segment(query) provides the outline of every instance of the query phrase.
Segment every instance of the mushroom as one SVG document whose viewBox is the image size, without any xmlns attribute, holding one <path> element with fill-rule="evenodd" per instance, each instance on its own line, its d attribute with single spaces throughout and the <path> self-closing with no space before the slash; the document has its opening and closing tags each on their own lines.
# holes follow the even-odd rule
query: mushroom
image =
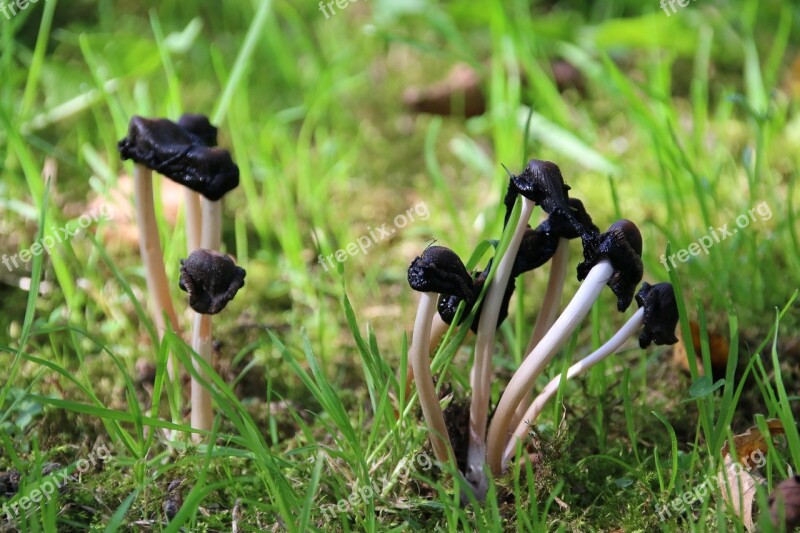
<svg viewBox="0 0 800 533">
<path fill-rule="evenodd" d="M 430 430 L 430 439 L 435 455 L 440 462 L 447 463 L 453 454 L 443 414 L 434 386 L 429 363 L 429 348 L 431 324 L 435 314 L 437 294 L 454 294 L 468 301 L 472 296 L 473 286 L 472 279 L 458 255 L 450 249 L 440 246 L 430 246 L 412 262 L 408 270 L 408 282 L 412 289 L 422 293 L 415 322 L 409 355 L 415 378 L 420 403 L 426 423 Z"/>
<path fill-rule="evenodd" d="M 188 188 L 184 188 L 187 247 L 188 253 L 200 248 L 201 221 L 200 198 L 198 193 Z M 209 147 L 217 146 L 218 129 L 211 124 L 207 116 L 200 114 L 183 114 L 177 124 L 190 134 L 196 137 L 197 141 Z"/>
<path fill-rule="evenodd" d="M 635 289 L 643 274 L 641 259 L 642 245 L 641 235 L 635 225 L 627 220 L 620 220 L 611 226 L 607 232 L 597 237 L 597 246 L 586 246 L 588 240 L 591 244 L 591 237 L 584 239 L 584 253 L 585 261 L 578 266 L 578 278 L 583 281 L 576 294 L 552 327 L 524 360 L 512 378 L 501 398 L 489 429 L 487 441 L 487 460 L 495 476 L 501 474 L 502 458 L 509 427 L 518 406 L 546 365 L 585 317 L 602 290 L 603 285 L 608 284 L 618 299 L 618 309 L 623 312 L 631 303 Z"/>
<path fill-rule="evenodd" d="M 244 285 L 246 270 L 237 266 L 230 257 L 216 251 L 201 248 L 192 252 L 187 259 L 181 261 L 179 287 L 189 295 L 189 306 L 197 313 L 197 317 L 209 317 L 222 311 Z M 191 388 L 191 424 L 193 428 L 207 431 L 212 428 L 213 416 L 210 393 L 192 375 Z M 207 362 L 211 365 L 211 320 L 195 320 L 198 344 L 192 347 Z M 200 375 L 204 375 L 203 369 L 195 362 L 193 366 Z M 194 440 L 202 440 L 201 435 Z"/>
<path fill-rule="evenodd" d="M 677 343 L 675 332 L 679 317 L 674 291 L 671 283 L 660 283 L 652 286 L 645 281 L 635 297 L 639 308 L 612 338 L 594 352 L 571 366 L 567 372 L 566 379 L 571 379 L 587 371 L 605 358 L 619 350 L 625 342 L 640 330 L 639 345 L 642 349 L 647 348 L 652 342 L 659 346 Z M 564 375 L 560 374 L 551 380 L 530 405 L 506 446 L 503 458 L 503 469 L 514 454 L 517 440 L 525 435 L 529 427 L 541 412 L 544 406 L 558 391 Z"/>
<path fill-rule="evenodd" d="M 557 318 L 565 280 L 567 275 L 569 259 L 569 240 L 581 237 L 571 224 L 566 221 L 564 217 L 554 213 L 537 228 L 550 237 L 549 245 L 543 248 L 552 258 L 547 286 L 540 310 L 537 316 L 532 333 L 526 348 L 526 353 L 530 353 L 551 327 Z M 569 198 L 568 203 L 571 213 L 581 224 L 586 231 L 593 235 L 599 235 L 600 231 L 594 223 L 580 200 L 576 198 Z M 512 425 L 516 425 L 523 418 L 525 405 L 530 401 L 531 391 L 529 391 L 526 400 L 519 404 Z M 551 251 L 554 246 L 555 250 Z"/>
<path fill-rule="evenodd" d="M 471 381 L 473 394 L 470 409 L 469 448 L 465 477 L 472 485 L 475 492 L 481 498 L 485 495 L 487 484 L 483 469 L 486 458 L 486 426 L 489 403 L 489 394 L 492 375 L 491 364 L 493 341 L 501 307 L 517 258 L 517 254 L 534 208 L 538 204 L 549 215 L 559 215 L 588 241 L 591 237 L 572 214 L 567 203 L 567 192 L 570 188 L 565 185 L 559 167 L 550 161 L 531 160 L 522 174 L 518 176 L 511 175 L 507 194 L 504 200 L 506 207 L 506 225 L 510 217 L 510 211 L 516 200 L 516 194 L 522 194 L 522 207 L 519 219 L 507 249 L 500 261 L 485 297 L 478 327 Z"/>
<path fill-rule="evenodd" d="M 161 337 L 166 327 L 163 313 L 166 313 L 174 331 L 180 330 L 170 296 L 153 204 L 152 171 L 156 171 L 194 191 L 203 194 L 216 207 L 205 209 L 201 233 L 208 234 L 205 240 L 201 234 L 200 246 L 214 249 L 219 248 L 221 216 L 217 200 L 239 183 L 239 171 L 228 151 L 209 145 L 216 144 L 216 130 L 205 117 L 184 114 L 181 125 L 166 119 L 151 119 L 135 116 L 130 121 L 128 135 L 117 144 L 123 160 L 131 159 L 135 162 L 134 185 L 138 219 L 142 227 L 140 233 L 140 249 L 145 265 L 148 290 L 155 309 L 155 319 Z M 191 222 L 187 210 L 187 223 L 195 228 L 187 231 L 190 249 L 196 240 L 196 215 Z M 168 367 L 170 378 L 175 379 L 177 375 L 175 361 L 171 358 Z M 200 319 L 195 319 L 195 330 L 200 330 Z M 194 331 L 193 346 L 199 341 Z"/>
</svg>

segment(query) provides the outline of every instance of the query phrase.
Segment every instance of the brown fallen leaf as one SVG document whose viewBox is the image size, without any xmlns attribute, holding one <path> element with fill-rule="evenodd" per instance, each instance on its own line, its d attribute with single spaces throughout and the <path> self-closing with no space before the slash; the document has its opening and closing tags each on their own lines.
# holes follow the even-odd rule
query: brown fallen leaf
<svg viewBox="0 0 800 533">
<path fill-rule="evenodd" d="M 768 444 L 765 438 L 761 433 L 757 426 L 753 426 L 743 433 L 736 435 L 732 438 L 736 451 L 736 455 L 740 462 L 752 457 L 757 450 L 764 454 L 768 452 Z M 766 421 L 768 430 L 772 436 L 786 434 L 780 419 L 770 419 Z M 728 440 L 726 441 L 721 450 L 723 456 L 731 456 Z M 745 462 L 745 466 L 750 466 Z"/>
<path fill-rule="evenodd" d="M 743 469 L 739 463 L 733 460 L 731 455 L 725 456 L 723 470 L 719 475 L 719 485 L 724 500 L 732 507 L 735 514 L 741 518 L 748 531 L 752 531 L 754 527 L 753 516 L 753 505 L 758 485 L 764 483 L 764 478 L 756 472 Z"/>
<path fill-rule="evenodd" d="M 708 332 L 712 371 L 725 373 L 730 346 L 726 336 L 710 331 Z M 673 350 L 673 364 L 686 373 L 690 372 L 687 350 L 685 344 L 681 328 L 679 326 L 678 331 L 678 341 Z M 697 359 L 696 358 L 699 375 L 704 375 L 704 371 L 701 356 L 701 341 L 700 328 L 698 323 L 694 321 L 690 321 L 690 328 L 692 335 L 692 343 Z"/>
<path fill-rule="evenodd" d="M 762 435 L 758 427 L 754 426 L 742 433 L 734 436 L 732 440 L 736 451 L 737 461 L 730 452 L 729 442 L 725 443 L 721 450 L 723 456 L 724 466 L 719 475 L 719 484 L 723 498 L 732 508 L 736 515 L 740 517 L 748 531 L 752 531 L 754 527 L 753 516 L 753 505 L 758 485 L 764 484 L 765 480 L 756 470 L 766 465 L 766 455 L 768 448 L 766 437 Z M 782 423 L 776 419 L 769 419 L 766 424 L 771 436 L 785 433 Z"/>
<path fill-rule="evenodd" d="M 410 87 L 404 92 L 403 99 L 405 105 L 415 112 L 439 115 L 459 115 L 467 118 L 482 115 L 486 110 L 486 98 L 481 85 L 482 77 L 472 66 L 462 63 L 455 65 L 444 79 L 430 86 L 422 88 Z"/>
<path fill-rule="evenodd" d="M 483 75 L 469 64 L 458 63 L 450 70 L 445 78 L 427 87 L 410 87 L 404 92 L 403 99 L 405 105 L 414 112 L 449 116 L 453 115 L 468 118 L 485 114 L 487 106 L 487 98 L 482 86 L 484 81 Z M 559 92 L 563 92 L 569 89 L 575 89 L 581 94 L 585 94 L 585 81 L 581 72 L 568 61 L 557 59 L 551 62 L 550 67 L 553 79 Z M 524 87 L 530 86 L 524 70 L 519 68 L 522 76 L 521 83 Z"/>
</svg>

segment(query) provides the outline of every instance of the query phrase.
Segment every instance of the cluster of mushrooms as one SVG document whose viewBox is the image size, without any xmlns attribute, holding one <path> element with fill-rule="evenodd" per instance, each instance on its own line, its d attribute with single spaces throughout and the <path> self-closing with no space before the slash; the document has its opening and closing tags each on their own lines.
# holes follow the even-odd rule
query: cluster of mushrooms
<svg viewBox="0 0 800 533">
<path fill-rule="evenodd" d="M 635 298 L 639 308 L 616 334 L 598 349 L 569 368 L 566 379 L 577 376 L 620 349 L 627 339 L 637 335 L 641 347 L 676 343 L 678 312 L 672 285 L 666 282 L 653 285 L 644 282 L 637 293 L 636 288 L 643 276 L 641 235 L 635 224 L 628 220 L 616 221 L 604 234 L 595 226 L 580 200 L 569 198 L 559 167 L 550 161 L 531 160 L 521 175 L 511 174 L 505 199 L 505 225 L 509 222 L 519 197 L 521 202 L 519 219 L 505 253 L 501 257 L 486 287 L 493 261 L 482 271 L 471 275 L 456 253 L 442 246 L 430 246 L 413 261 L 408 271 L 408 280 L 412 289 L 422 293 L 413 331 L 409 357 L 424 418 L 430 432 L 431 445 L 438 460 L 443 463 L 457 461 L 431 374 L 429 353 L 452 323 L 463 301 L 463 309 L 458 327 L 470 316 L 475 317 L 469 327 L 477 334 L 470 382 L 472 393 L 469 417 L 468 446 L 464 478 L 476 499 L 483 501 L 488 489 L 488 468 L 494 477 L 500 476 L 514 457 L 518 446 L 547 402 L 558 390 L 563 376 L 557 376 L 531 401 L 532 388 L 545 367 L 581 323 L 607 284 L 617 298 L 617 311 L 624 312 Z M 528 347 L 528 353 L 508 384 L 495 409 L 491 424 L 487 424 L 489 408 L 495 331 L 506 317 L 517 277 L 552 260 L 550 278 Z M 583 261 L 577 266 L 577 278 L 582 284 L 559 316 L 562 291 L 568 268 L 569 240 L 578 238 L 582 241 Z M 548 217 L 534 229 L 527 225 L 537 205 Z"/>
<path fill-rule="evenodd" d="M 195 313 L 191 341 L 193 350 L 210 365 L 212 352 L 211 316 L 221 311 L 244 284 L 245 270 L 235 265 L 232 258 L 221 253 L 222 197 L 239 184 L 239 170 L 227 150 L 217 147 L 217 130 L 204 115 L 184 114 L 177 123 L 164 119 L 149 119 L 135 116 L 131 119 L 127 136 L 117 144 L 122 159 L 134 161 L 134 192 L 139 231 L 140 251 L 144 265 L 151 309 L 160 341 L 168 328 L 180 335 L 181 330 L 170 294 L 155 214 L 152 176 L 154 171 L 184 186 L 185 190 L 187 251 L 189 257 L 181 262 L 179 287 L 189 294 L 189 305 Z M 210 393 L 193 374 L 191 382 L 191 423 L 193 428 L 207 432 L 212 428 L 213 416 Z M 179 379 L 180 375 L 174 357 L 170 357 L 167 367 L 170 379 Z M 194 368 L 199 376 L 205 375 L 197 361 Z M 202 440 L 202 434 L 195 434 L 195 440 Z"/>
</svg>

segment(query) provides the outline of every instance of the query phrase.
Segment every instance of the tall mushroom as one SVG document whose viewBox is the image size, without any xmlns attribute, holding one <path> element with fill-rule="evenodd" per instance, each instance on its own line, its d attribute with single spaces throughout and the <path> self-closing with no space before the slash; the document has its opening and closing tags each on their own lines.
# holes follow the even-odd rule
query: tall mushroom
<svg viewBox="0 0 800 533">
<path fill-rule="evenodd" d="M 486 460 L 486 425 L 488 413 L 490 385 L 492 376 L 491 363 L 493 343 L 499 313 L 522 239 L 535 206 L 539 205 L 548 214 L 560 213 L 588 243 L 592 237 L 572 215 L 567 202 L 568 187 L 564 183 L 560 170 L 557 165 L 549 161 L 531 160 L 522 174 L 518 176 L 511 176 L 505 200 L 507 222 L 517 194 L 522 195 L 522 211 L 507 249 L 500 261 L 484 300 L 476 340 L 474 360 L 471 377 L 472 395 L 470 410 L 469 449 L 465 476 L 480 499 L 484 497 L 487 487 L 487 481 L 483 466 Z"/>
<path fill-rule="evenodd" d="M 435 389 L 430 369 L 429 354 L 430 331 L 433 318 L 436 312 L 437 298 L 439 294 L 455 294 L 468 301 L 472 297 L 473 284 L 472 279 L 459 257 L 450 249 L 440 246 L 430 246 L 418 257 L 411 264 L 408 271 L 408 282 L 412 289 L 422 293 L 413 331 L 409 357 L 414 373 L 420 403 L 426 423 L 430 430 L 430 439 L 435 455 L 439 461 L 445 463 L 449 461 L 452 454 L 452 449 L 440 404 Z"/>
<path fill-rule="evenodd" d="M 557 212 L 552 215 L 540 225 L 537 229 L 549 237 L 547 246 L 540 247 L 552 257 L 547 285 L 540 309 L 536 319 L 532 333 L 527 345 L 526 353 L 530 353 L 551 327 L 557 318 L 565 280 L 567 276 L 569 257 L 569 241 L 583 236 L 576 231 L 572 224 Z M 592 235 L 599 235 L 600 231 L 593 222 L 581 201 L 576 198 L 568 198 L 568 206 L 574 218 L 578 220 L 586 232 Z M 523 418 L 525 405 L 529 400 L 531 392 L 529 392 L 526 401 L 520 402 L 512 424 L 515 425 Z M 537 253 L 534 248 L 529 254 Z"/>
<path fill-rule="evenodd" d="M 578 266 L 578 278 L 583 281 L 577 292 L 553 326 L 524 360 L 512 378 L 501 398 L 489 429 L 487 441 L 487 460 L 495 476 L 502 472 L 502 457 L 510 425 L 518 405 L 522 401 L 545 366 L 569 337 L 574 329 L 580 324 L 601 292 L 604 285 L 608 284 L 618 299 L 617 308 L 623 312 L 631 303 L 635 289 L 643 274 L 641 258 L 642 246 L 641 235 L 633 222 L 622 220 L 612 225 L 607 232 L 599 236 L 597 247 L 584 246 L 584 262 Z"/>
<path fill-rule="evenodd" d="M 642 349 L 647 348 L 652 342 L 659 346 L 677 343 L 675 331 L 679 317 L 673 286 L 669 283 L 660 283 L 652 286 L 645 282 L 635 297 L 639 308 L 613 337 L 595 351 L 570 367 L 567 372 L 566 379 L 571 379 L 585 372 L 610 355 L 617 352 L 627 340 L 641 330 L 639 337 L 639 345 Z M 514 454 L 517 440 L 521 439 L 526 433 L 530 424 L 538 417 L 546 403 L 557 393 L 563 376 L 560 374 L 551 380 L 530 405 L 507 444 L 503 458 L 503 469 Z"/>
<path fill-rule="evenodd" d="M 239 171 L 226 150 L 209 146 L 211 140 L 216 141 L 216 129 L 205 121 L 184 117 L 184 127 L 166 119 L 149 119 L 134 115 L 130 121 L 128 135 L 117 144 L 123 160 L 131 159 L 135 162 L 134 177 L 135 200 L 140 228 L 140 251 L 144 262 L 148 289 L 160 338 L 166 328 L 165 313 L 173 330 L 180 331 L 170 295 L 155 215 L 152 182 L 152 170 L 157 172 L 193 190 L 217 200 L 238 184 Z M 168 367 L 170 376 L 173 380 L 176 376 L 175 362 L 171 358 Z"/>
<path fill-rule="evenodd" d="M 237 266 L 231 258 L 214 250 L 200 249 L 192 252 L 186 260 L 181 260 L 180 278 L 179 287 L 189 294 L 189 305 L 199 316 L 206 317 L 219 313 L 244 285 L 246 270 Z M 191 399 L 192 403 L 191 418 L 192 427 L 207 431 L 211 429 L 213 421 L 213 413 L 210 394 L 193 375 L 191 385 Z M 205 329 L 201 331 L 201 345 L 192 347 L 210 366 L 211 362 L 211 321 L 203 321 Z M 203 369 L 195 361 L 194 366 L 200 376 L 204 375 Z M 195 436 L 196 441 L 202 440 L 202 436 Z"/>
<path fill-rule="evenodd" d="M 185 187 L 184 192 L 187 247 L 188 253 L 200 248 L 201 230 L 201 217 L 200 198 L 198 192 Z M 200 114 L 183 114 L 177 124 L 192 135 L 196 137 L 198 141 L 209 147 L 217 146 L 218 139 L 218 129 L 211 124 L 207 116 Z"/>
</svg>

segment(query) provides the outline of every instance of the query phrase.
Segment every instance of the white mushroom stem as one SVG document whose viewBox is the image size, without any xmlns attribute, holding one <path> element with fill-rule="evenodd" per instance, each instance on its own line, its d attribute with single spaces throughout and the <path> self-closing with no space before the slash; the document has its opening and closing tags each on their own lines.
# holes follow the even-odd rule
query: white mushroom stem
<svg viewBox="0 0 800 533">
<path fill-rule="evenodd" d="M 572 365 L 567 372 L 566 379 L 571 379 L 585 372 L 610 355 L 617 352 L 625 343 L 629 339 L 638 333 L 644 322 L 644 308 L 639 308 L 614 336 L 594 352 Z M 527 434 L 529 426 L 535 421 L 547 403 L 558 391 L 561 382 L 564 374 L 560 374 L 551 380 L 529 406 L 522 420 L 517 426 L 506 447 L 503 459 L 503 469 L 505 469 L 508 462 L 515 454 L 517 442 Z"/>
<path fill-rule="evenodd" d="M 200 248 L 218 251 L 221 244 L 221 227 L 222 201 L 211 201 L 203 197 L 201 201 L 202 211 L 202 226 Z M 210 393 L 193 376 L 191 384 L 191 398 L 192 402 L 191 417 L 191 424 L 193 428 L 210 431 L 213 423 L 213 413 Z M 197 313 L 194 320 L 192 334 L 192 348 L 207 364 L 212 365 L 212 348 L 211 315 Z M 207 377 L 197 361 L 193 361 L 194 368 L 202 377 Z M 198 434 L 192 435 L 196 442 L 202 441 L 204 437 Z"/>
<path fill-rule="evenodd" d="M 435 313 L 432 322 L 430 337 L 430 349 L 435 350 L 443 337 L 451 326 L 445 322 L 438 313 Z M 464 311 L 468 313 L 468 310 Z"/>
<path fill-rule="evenodd" d="M 184 188 L 185 212 L 185 219 L 187 246 L 187 256 L 197 249 L 200 249 L 201 233 L 201 212 L 200 195 L 188 188 Z"/>
<path fill-rule="evenodd" d="M 535 206 L 534 202 L 522 196 L 522 207 L 518 222 L 506 251 L 501 259 L 485 296 L 478 329 L 471 378 L 472 395 L 470 409 L 469 441 L 467 463 L 465 476 L 471 485 L 481 501 L 488 487 L 484 469 L 486 458 L 486 430 L 492 375 L 491 360 L 498 317 L 515 260 L 524 233 Z"/>
<path fill-rule="evenodd" d="M 569 239 L 560 238 L 551 261 L 548 283 L 542 305 L 536 320 L 533 331 L 526 349 L 526 353 L 530 353 L 553 325 L 558 316 L 565 280 L 567 275 L 569 256 Z M 525 399 L 518 407 L 511 425 L 517 425 L 524 415 L 523 409 L 532 396 L 532 391 L 529 391 Z"/>
<path fill-rule="evenodd" d="M 517 407 L 547 364 L 582 321 L 614 272 L 614 268 L 609 260 L 604 256 L 590 271 L 573 298 L 553 326 L 544 337 L 528 355 L 513 376 L 501 398 L 489 429 L 487 441 L 487 459 L 494 475 L 499 476 L 502 471 L 502 458 L 511 422 Z"/>
<path fill-rule="evenodd" d="M 155 216 L 152 175 L 152 171 L 144 165 L 137 163 L 134 168 L 134 192 L 137 216 L 139 223 L 139 235 L 140 253 L 145 269 L 147 287 L 159 338 L 162 339 L 167 327 L 167 319 L 171 329 L 177 333 L 181 332 L 170 295 L 157 223 Z M 170 356 L 167 366 L 169 376 L 172 381 L 177 378 L 177 367 L 174 356 Z"/>
<path fill-rule="evenodd" d="M 429 437 L 437 460 L 443 463 L 448 463 L 452 454 L 449 436 L 445 423 L 443 413 L 436 394 L 430 367 L 430 360 L 429 356 L 431 324 L 436 311 L 437 293 L 422 293 L 415 322 L 411 345 L 409 352 L 409 357 L 415 377 L 418 395 L 426 423 L 430 431 Z"/>
</svg>

